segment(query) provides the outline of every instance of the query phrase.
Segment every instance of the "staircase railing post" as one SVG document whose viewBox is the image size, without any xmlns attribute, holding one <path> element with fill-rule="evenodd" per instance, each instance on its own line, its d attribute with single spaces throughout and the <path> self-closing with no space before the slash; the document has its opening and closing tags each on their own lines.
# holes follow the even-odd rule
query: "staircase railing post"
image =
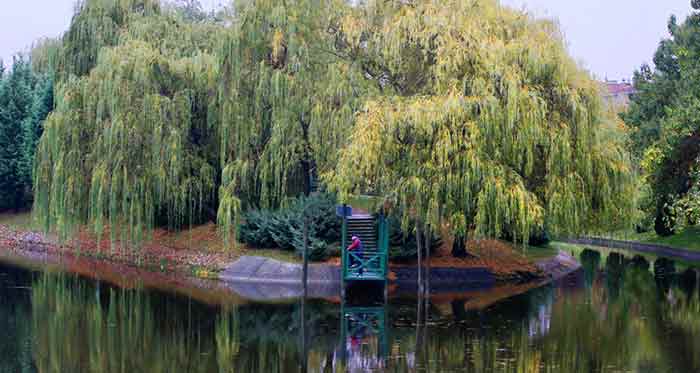
<svg viewBox="0 0 700 373">
<path fill-rule="evenodd" d="M 384 279 L 384 296 L 386 302 L 388 299 L 388 275 L 389 271 L 388 260 L 388 222 L 386 219 L 383 208 L 379 215 L 379 223 L 378 246 L 380 253 L 382 256 L 381 260 L 382 272 Z"/>
</svg>

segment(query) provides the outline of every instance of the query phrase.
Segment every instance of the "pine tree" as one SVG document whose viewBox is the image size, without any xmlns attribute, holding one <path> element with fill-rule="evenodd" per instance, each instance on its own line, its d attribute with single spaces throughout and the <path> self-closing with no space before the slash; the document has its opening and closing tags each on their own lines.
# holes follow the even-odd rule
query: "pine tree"
<svg viewBox="0 0 700 373">
<path fill-rule="evenodd" d="M 30 111 L 27 118 L 23 121 L 23 154 L 21 170 L 22 176 L 22 182 L 28 189 L 32 187 L 34 159 L 38 142 L 43 132 L 43 125 L 46 118 L 53 109 L 54 97 L 54 93 L 53 78 L 46 76 L 39 78 L 36 86 Z"/>
<path fill-rule="evenodd" d="M 34 80 L 29 62 L 25 60 L 21 55 L 14 59 L 12 68 L 5 80 L 0 93 L 0 209 L 18 209 L 23 208 L 29 191 L 24 182 L 22 167 L 24 155 L 23 151 L 24 135 L 22 123 L 28 115 L 31 109 Z"/>
</svg>

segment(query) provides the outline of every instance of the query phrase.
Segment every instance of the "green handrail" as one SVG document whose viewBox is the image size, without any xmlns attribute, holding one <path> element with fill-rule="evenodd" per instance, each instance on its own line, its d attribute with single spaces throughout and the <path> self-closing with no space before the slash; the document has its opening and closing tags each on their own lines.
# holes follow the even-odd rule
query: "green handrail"
<svg viewBox="0 0 700 373">
<path fill-rule="evenodd" d="M 347 246 L 347 222 L 345 218 L 343 222 L 342 243 L 343 248 L 342 269 L 343 279 L 348 281 L 363 280 L 386 280 L 388 271 L 388 252 L 389 240 L 388 223 L 383 214 L 380 214 L 376 221 L 377 225 L 377 251 L 365 249 L 361 255 L 357 253 L 346 250 Z M 352 263 L 358 263 L 353 267 L 349 266 Z"/>
</svg>

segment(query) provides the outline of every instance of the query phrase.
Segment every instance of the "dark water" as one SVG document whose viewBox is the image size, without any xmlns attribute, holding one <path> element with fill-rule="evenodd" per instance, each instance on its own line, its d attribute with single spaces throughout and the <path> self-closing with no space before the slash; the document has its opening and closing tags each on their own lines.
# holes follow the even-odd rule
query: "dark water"
<svg viewBox="0 0 700 373">
<path fill-rule="evenodd" d="M 419 312 L 416 299 L 394 299 L 388 306 L 356 305 L 352 307 L 322 300 L 285 304 L 247 304 L 223 307 L 208 306 L 185 297 L 145 290 L 126 290 L 70 275 L 35 272 L 0 264 L 0 372 L 300 372 L 383 371 L 400 372 L 700 372 L 700 305 L 694 273 L 678 274 L 670 263 L 657 263 L 649 267 L 613 256 L 604 262 L 594 253 L 584 253 L 585 270 L 562 285 L 544 287 L 481 309 L 473 309 L 481 302 L 467 294 L 435 297 Z M 301 327 L 302 306 L 306 315 L 306 327 Z"/>
</svg>

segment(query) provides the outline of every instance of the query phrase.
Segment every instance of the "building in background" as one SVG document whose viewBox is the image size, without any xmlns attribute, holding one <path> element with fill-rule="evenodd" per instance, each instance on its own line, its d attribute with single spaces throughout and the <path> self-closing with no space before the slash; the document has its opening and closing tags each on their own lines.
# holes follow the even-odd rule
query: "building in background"
<svg viewBox="0 0 700 373">
<path fill-rule="evenodd" d="M 631 82 L 625 79 L 620 82 L 613 80 L 606 80 L 602 82 L 603 88 L 603 97 L 606 104 L 614 108 L 622 110 L 626 109 L 629 105 L 632 96 L 636 92 Z"/>
</svg>

